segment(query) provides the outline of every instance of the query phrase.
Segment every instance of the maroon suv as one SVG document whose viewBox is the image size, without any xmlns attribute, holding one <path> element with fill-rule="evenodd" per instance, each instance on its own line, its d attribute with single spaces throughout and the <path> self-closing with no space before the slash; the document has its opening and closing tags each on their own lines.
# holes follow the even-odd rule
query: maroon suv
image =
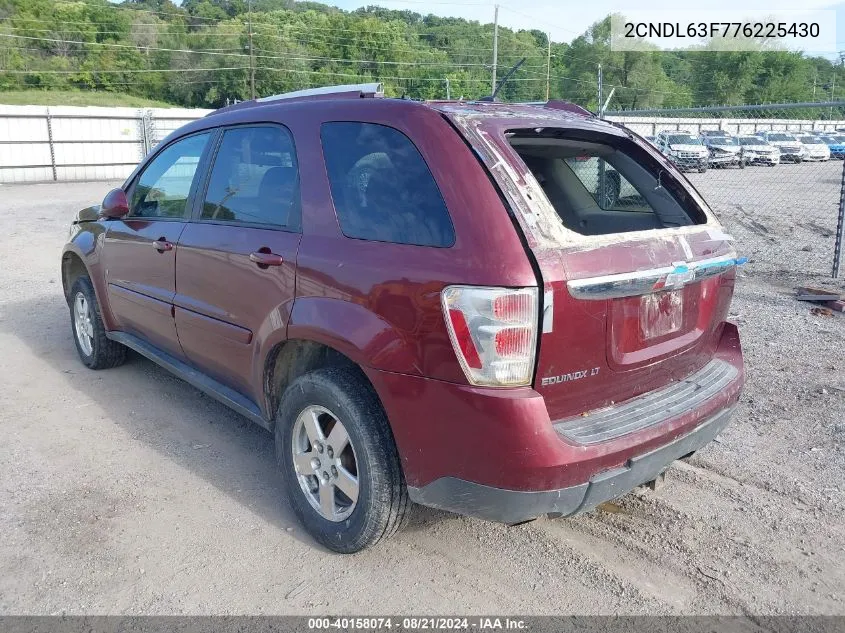
<svg viewBox="0 0 845 633">
<path fill-rule="evenodd" d="M 79 357 L 91 369 L 117 366 L 132 348 L 274 433 L 278 459 L 294 510 L 316 540 L 338 552 L 355 552 L 391 534 L 402 524 L 412 502 L 510 524 L 583 512 L 657 477 L 671 462 L 703 447 L 726 426 L 745 379 L 737 327 L 726 322 L 738 262 L 731 242 L 698 193 L 653 147 L 627 129 L 596 118 L 571 104 L 515 105 L 484 102 L 419 102 L 381 98 L 375 85 L 279 95 L 221 109 L 172 133 L 102 204 L 79 212 L 62 258 L 62 276 Z"/>
</svg>

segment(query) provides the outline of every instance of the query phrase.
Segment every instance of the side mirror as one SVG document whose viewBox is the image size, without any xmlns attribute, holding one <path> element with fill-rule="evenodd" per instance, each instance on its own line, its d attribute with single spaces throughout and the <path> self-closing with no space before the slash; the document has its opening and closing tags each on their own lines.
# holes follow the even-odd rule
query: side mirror
<svg viewBox="0 0 845 633">
<path fill-rule="evenodd" d="M 103 217 L 115 219 L 125 217 L 129 212 L 129 206 L 126 194 L 122 189 L 118 188 L 109 192 L 105 197 L 101 205 L 100 214 Z"/>
</svg>

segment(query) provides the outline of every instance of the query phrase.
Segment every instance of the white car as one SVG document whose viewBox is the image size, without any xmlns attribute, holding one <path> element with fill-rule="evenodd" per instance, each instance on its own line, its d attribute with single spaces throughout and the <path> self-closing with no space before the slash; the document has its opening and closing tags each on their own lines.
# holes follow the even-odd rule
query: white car
<svg viewBox="0 0 845 633">
<path fill-rule="evenodd" d="M 709 152 L 700 139 L 685 131 L 675 130 L 660 132 L 656 138 L 656 147 L 672 162 L 680 169 L 697 170 L 702 173 L 706 171 L 709 164 Z"/>
<path fill-rule="evenodd" d="M 758 136 L 752 135 L 744 135 L 736 137 L 742 148 L 742 153 L 745 161 L 749 164 L 774 166 L 780 164 L 780 151 L 778 147 L 769 143 Z"/>
<path fill-rule="evenodd" d="M 778 147 L 781 154 L 781 162 L 790 162 L 799 163 L 803 161 L 805 154 L 805 150 L 801 142 L 792 133 L 781 131 L 765 131 L 757 133 L 761 138 Z"/>
<path fill-rule="evenodd" d="M 826 161 L 830 160 L 831 155 L 830 150 L 826 142 L 822 139 L 813 135 L 803 135 L 797 138 L 803 145 L 805 151 L 804 160 L 809 160 Z"/>
<path fill-rule="evenodd" d="M 718 136 L 712 135 L 702 136 L 702 140 L 709 152 L 709 165 L 712 167 L 719 167 L 736 166 L 743 168 L 748 161 L 741 159 L 741 146 L 735 137 L 729 136 Z"/>
</svg>

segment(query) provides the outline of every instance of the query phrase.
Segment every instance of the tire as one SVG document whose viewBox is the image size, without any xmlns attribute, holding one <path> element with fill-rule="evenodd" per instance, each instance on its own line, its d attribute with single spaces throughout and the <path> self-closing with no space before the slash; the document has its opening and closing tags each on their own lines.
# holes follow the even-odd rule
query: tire
<svg viewBox="0 0 845 633">
<path fill-rule="evenodd" d="M 404 523 L 409 511 L 410 503 L 398 455 L 387 418 L 376 394 L 367 381 L 350 369 L 322 368 L 299 377 L 286 389 L 276 417 L 275 434 L 276 456 L 294 512 L 310 535 L 319 543 L 337 553 L 353 553 L 372 546 L 394 534 Z M 354 502 L 343 490 L 349 486 L 350 474 L 354 474 L 357 483 Z M 337 428 L 337 420 L 348 437 L 347 447 L 332 434 Z M 332 448 L 341 445 L 341 453 L 335 454 Z M 329 507 L 323 505 L 325 499 L 331 499 Z M 326 518 L 330 506 L 333 519 Z M 330 496 L 322 494 L 330 489 Z M 303 455 L 314 455 L 310 460 Z"/>
<path fill-rule="evenodd" d="M 82 363 L 90 369 L 97 370 L 116 367 L 124 363 L 126 356 L 126 347 L 107 338 L 98 303 L 90 278 L 86 276 L 80 276 L 72 286 L 68 301 L 69 306 L 73 339 Z"/>
<path fill-rule="evenodd" d="M 707 170 L 707 165 L 700 165 L 698 168 L 698 172 L 701 173 L 705 173 Z"/>
</svg>

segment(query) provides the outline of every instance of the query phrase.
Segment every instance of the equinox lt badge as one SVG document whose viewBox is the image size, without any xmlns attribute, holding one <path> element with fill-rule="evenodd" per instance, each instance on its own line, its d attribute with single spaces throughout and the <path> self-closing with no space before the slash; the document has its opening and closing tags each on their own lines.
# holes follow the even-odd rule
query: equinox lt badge
<svg viewBox="0 0 845 633">
<path fill-rule="evenodd" d="M 578 380 L 588 377 L 596 376 L 601 368 L 596 367 L 588 370 L 578 371 L 560 375 L 544 377 L 541 381 L 541 385 L 545 386 Z"/>
</svg>

